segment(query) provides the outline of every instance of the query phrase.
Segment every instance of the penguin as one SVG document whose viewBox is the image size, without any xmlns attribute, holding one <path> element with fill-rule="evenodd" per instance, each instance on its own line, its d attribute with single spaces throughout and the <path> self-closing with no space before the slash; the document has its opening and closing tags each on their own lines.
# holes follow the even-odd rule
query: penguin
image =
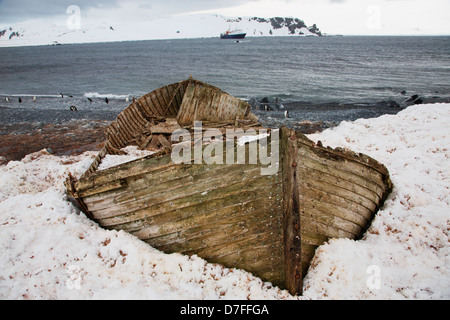
<svg viewBox="0 0 450 320">
<path fill-rule="evenodd" d="M 22 98 L 20 96 L 18 99 L 19 104 L 20 103 L 22 103 Z"/>
<path fill-rule="evenodd" d="M 10 99 L 7 97 L 5 97 L 5 101 L 8 102 L 10 102 Z"/>
<path fill-rule="evenodd" d="M 37 100 L 36 96 L 33 97 L 33 102 L 36 102 Z"/>
<path fill-rule="evenodd" d="M 70 105 L 70 110 L 73 111 L 77 111 L 77 107 L 72 105 L 71 107 Z"/>
<path fill-rule="evenodd" d="M 64 96 L 61 92 L 60 94 L 63 99 L 64 97 Z"/>
<path fill-rule="evenodd" d="M 286 119 L 289 118 L 289 112 L 287 109 L 285 112 L 285 117 Z"/>
<path fill-rule="evenodd" d="M 108 105 L 109 101 L 109 100 L 106 96 L 105 101 Z"/>
<path fill-rule="evenodd" d="M 93 101 L 91 98 L 86 98 L 88 99 L 91 104 Z"/>
<path fill-rule="evenodd" d="M 125 99 L 125 103 L 126 101 L 128 104 L 129 100 L 129 98 L 128 95 Z"/>
</svg>

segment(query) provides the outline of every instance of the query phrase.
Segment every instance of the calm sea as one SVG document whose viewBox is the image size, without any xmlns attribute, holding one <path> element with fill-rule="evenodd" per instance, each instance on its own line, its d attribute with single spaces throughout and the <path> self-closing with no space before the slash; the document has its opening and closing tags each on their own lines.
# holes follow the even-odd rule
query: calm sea
<svg viewBox="0 0 450 320">
<path fill-rule="evenodd" d="M 86 115 L 103 112 L 117 113 L 128 105 L 124 98 L 138 97 L 162 86 L 186 79 L 191 75 L 196 79 L 210 83 L 235 96 L 245 99 L 268 97 L 272 101 L 277 97 L 282 103 L 297 102 L 309 104 L 375 104 L 382 101 L 396 101 L 400 103 L 415 93 L 425 100 L 430 99 L 445 100 L 450 98 L 450 37 L 264 37 L 260 38 L 248 38 L 239 42 L 230 40 L 208 39 L 166 40 L 10 48 L 0 48 L 0 107 L 3 122 L 24 120 L 18 115 L 26 109 L 31 114 L 37 110 L 56 110 L 67 111 L 70 105 L 76 105 L 80 111 L 86 111 Z M 108 96 L 109 104 L 103 101 Z"/>
</svg>

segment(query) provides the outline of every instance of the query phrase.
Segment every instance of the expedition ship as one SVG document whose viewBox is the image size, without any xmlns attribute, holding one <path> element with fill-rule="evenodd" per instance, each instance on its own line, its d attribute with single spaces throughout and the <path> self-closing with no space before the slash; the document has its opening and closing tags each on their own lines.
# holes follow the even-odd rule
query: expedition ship
<svg viewBox="0 0 450 320">
<path fill-rule="evenodd" d="M 229 30 L 224 33 L 223 32 L 220 36 L 221 39 L 244 39 L 246 35 L 247 34 L 239 30 L 235 30 L 231 31 Z"/>
</svg>

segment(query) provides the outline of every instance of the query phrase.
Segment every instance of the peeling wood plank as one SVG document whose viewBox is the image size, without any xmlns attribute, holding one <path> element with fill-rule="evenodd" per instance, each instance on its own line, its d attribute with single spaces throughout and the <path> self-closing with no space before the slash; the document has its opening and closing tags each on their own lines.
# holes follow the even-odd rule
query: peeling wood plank
<svg viewBox="0 0 450 320">
<path fill-rule="evenodd" d="M 281 142 L 283 189 L 284 200 L 283 201 L 283 233 L 286 287 L 291 294 L 301 294 L 302 288 L 302 280 L 303 280 L 301 259 L 302 253 L 302 247 L 300 229 L 300 202 L 298 190 L 298 181 L 299 177 L 296 168 L 297 164 L 296 154 L 297 156 L 297 146 L 296 141 L 293 137 L 291 131 L 285 128 L 281 128 Z"/>
</svg>

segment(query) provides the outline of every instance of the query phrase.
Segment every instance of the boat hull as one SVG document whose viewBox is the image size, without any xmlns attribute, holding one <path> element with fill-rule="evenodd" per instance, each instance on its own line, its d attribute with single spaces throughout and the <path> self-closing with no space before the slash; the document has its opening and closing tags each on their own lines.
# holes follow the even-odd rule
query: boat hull
<svg viewBox="0 0 450 320">
<path fill-rule="evenodd" d="M 242 33 L 238 34 L 221 34 L 221 39 L 244 39 L 246 37 L 246 33 Z"/>
<path fill-rule="evenodd" d="M 276 146 L 279 152 L 278 169 L 269 175 L 261 175 L 262 163 L 226 164 L 187 163 L 174 164 L 169 148 L 153 155 L 101 171 L 97 171 L 98 163 L 107 152 L 117 150 L 123 143 L 115 140 L 107 141 L 111 145 L 109 150 L 103 150 L 86 174 L 77 179 L 70 177 L 66 182 L 68 193 L 76 199 L 85 213 L 104 228 L 126 231 L 164 252 L 199 256 L 210 262 L 222 264 L 227 267 L 243 269 L 294 294 L 301 294 L 302 282 L 317 247 L 332 238 L 358 239 L 370 225 L 372 219 L 392 189 L 388 171 L 384 166 L 368 156 L 344 150 L 327 148 L 314 143 L 301 133 L 282 127 L 277 137 L 271 134 L 267 143 L 269 155 Z M 243 104 L 211 86 L 196 82 L 181 85 L 183 94 L 177 103 L 178 112 L 169 111 L 184 127 L 196 120 L 208 118 L 223 123 L 223 117 L 233 120 L 233 127 L 237 124 L 236 119 L 241 117 L 247 121 L 254 119 Z M 174 96 L 178 84 L 147 96 L 157 97 L 167 90 L 167 97 Z M 112 139 L 123 134 L 127 123 L 123 118 L 114 136 L 107 135 Z M 233 152 L 234 160 L 242 150 L 235 141 Z M 253 151 L 247 143 L 244 158 L 248 160 Z M 135 106 L 130 106 L 132 112 L 129 116 L 138 117 Z M 228 104 L 228 108 L 220 109 L 221 103 Z M 127 128 L 130 136 L 132 131 L 140 128 Z M 160 101 L 171 101 L 160 96 Z M 187 112 L 193 107 L 197 112 Z"/>
</svg>

